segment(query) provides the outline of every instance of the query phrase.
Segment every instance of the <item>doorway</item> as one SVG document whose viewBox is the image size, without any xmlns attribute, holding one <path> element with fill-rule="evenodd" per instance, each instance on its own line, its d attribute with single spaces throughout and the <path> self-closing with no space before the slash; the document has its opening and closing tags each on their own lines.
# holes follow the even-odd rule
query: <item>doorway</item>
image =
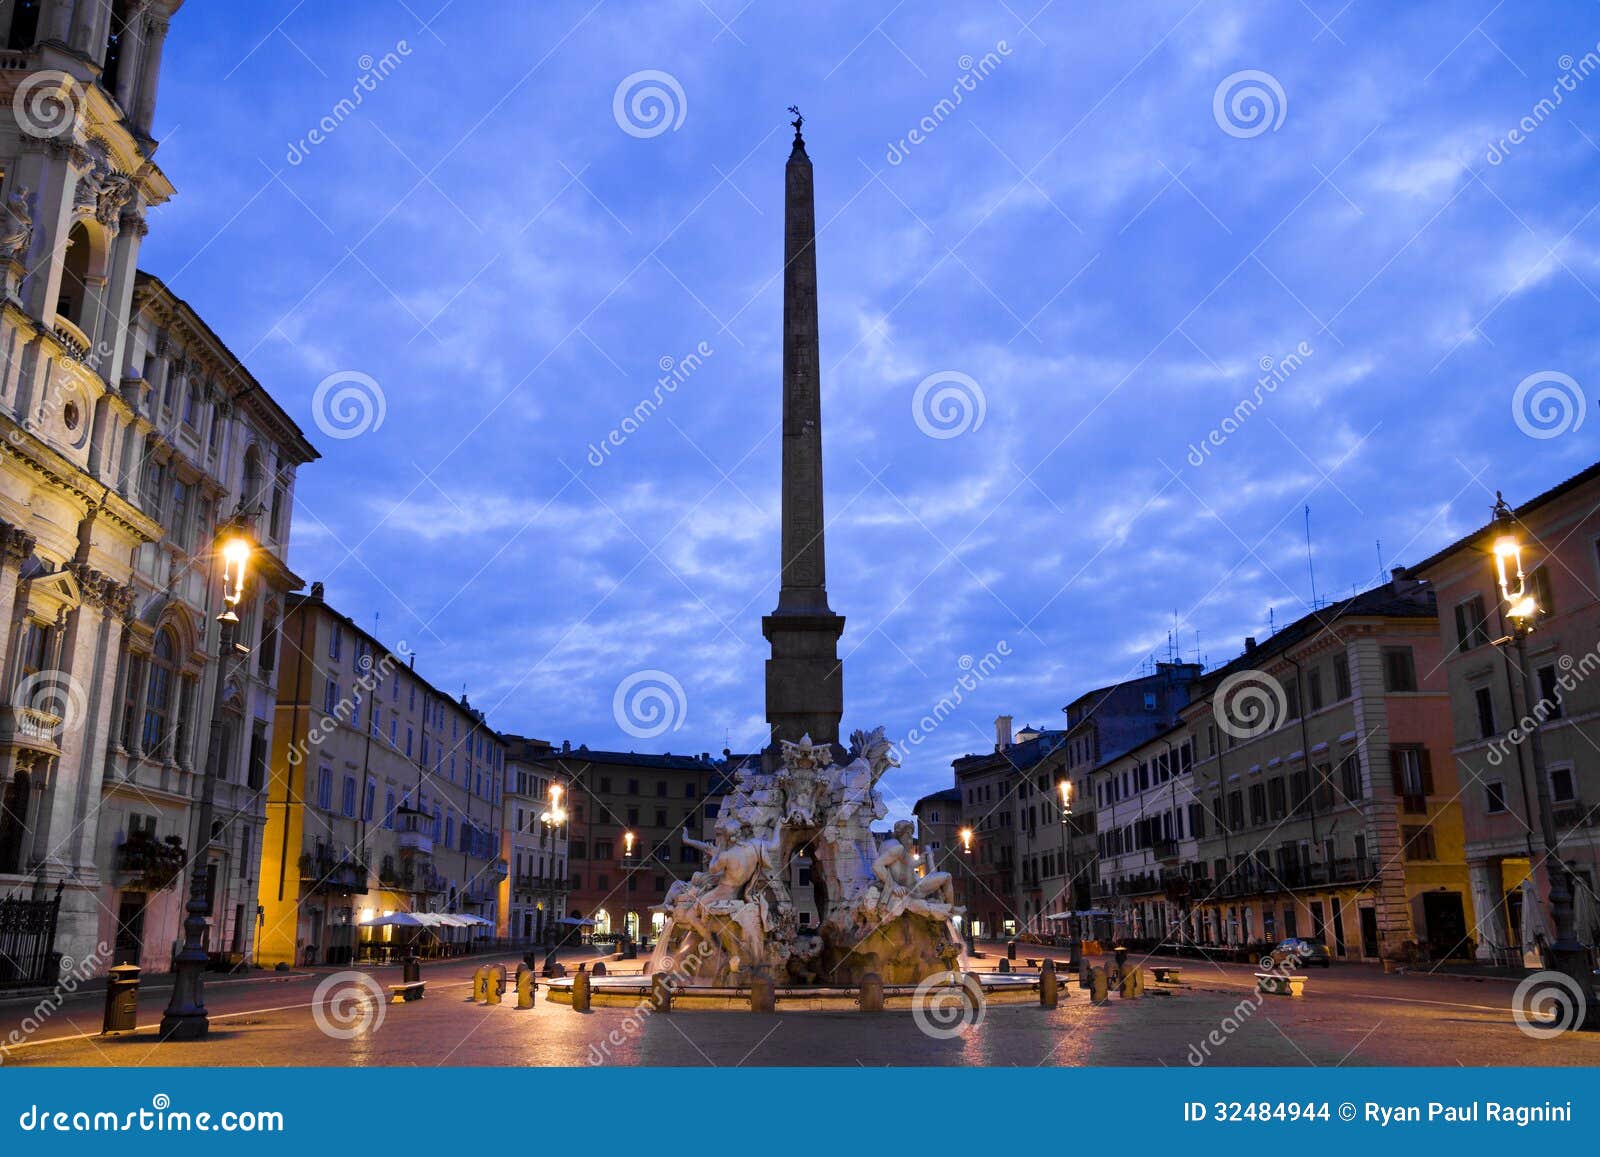
<svg viewBox="0 0 1600 1157">
<path fill-rule="evenodd" d="M 1445 959 L 1462 956 L 1467 953 L 1467 932 L 1462 894 L 1455 892 L 1430 892 L 1423 894 L 1424 935 L 1434 959 Z"/>
<path fill-rule="evenodd" d="M 1359 909 L 1359 918 L 1362 956 L 1366 958 L 1376 958 L 1379 954 L 1378 922 L 1375 907 L 1367 906 Z"/>
<path fill-rule="evenodd" d="M 129 892 L 122 895 L 119 904 L 113 964 L 138 964 L 141 956 L 146 903 L 146 894 L 139 892 Z"/>
</svg>

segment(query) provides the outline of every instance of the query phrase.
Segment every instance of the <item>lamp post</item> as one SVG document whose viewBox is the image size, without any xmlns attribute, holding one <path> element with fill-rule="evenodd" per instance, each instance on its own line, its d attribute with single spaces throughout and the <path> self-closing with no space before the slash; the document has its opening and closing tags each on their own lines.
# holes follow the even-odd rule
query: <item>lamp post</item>
<svg viewBox="0 0 1600 1157">
<path fill-rule="evenodd" d="M 968 861 L 967 870 L 969 882 L 975 875 L 970 862 L 973 848 L 974 830 L 965 826 L 959 829 L 958 836 L 961 842 L 962 856 Z M 969 906 L 964 918 L 963 927 L 967 944 L 968 955 L 975 953 L 974 918 L 973 908 L 976 898 L 975 894 L 973 898 L 974 904 Z"/>
<path fill-rule="evenodd" d="M 554 844 L 561 828 L 567 820 L 567 813 L 561 802 L 564 792 L 562 784 L 552 782 L 548 788 L 548 807 L 539 817 Z M 555 914 L 557 891 L 555 877 L 552 873 L 547 877 L 550 908 L 544 927 L 544 937 L 547 948 L 554 940 Z M 552 861 L 554 858 L 554 847 L 552 847 Z"/>
<path fill-rule="evenodd" d="M 209 1022 L 204 1002 L 204 972 L 209 959 L 204 941 L 210 912 L 209 885 L 209 854 L 218 768 L 211 765 L 223 756 L 223 711 L 228 661 L 235 652 L 235 630 L 239 621 L 235 608 L 241 600 L 253 547 L 247 531 L 247 515 L 241 512 L 219 529 L 219 554 L 223 564 L 222 583 L 223 611 L 216 617 L 219 624 L 218 663 L 211 718 L 208 755 L 202 777 L 190 892 L 184 923 L 184 944 L 176 959 L 174 986 L 161 1023 L 161 1038 L 168 1040 L 200 1040 L 208 1034 Z"/>
<path fill-rule="evenodd" d="M 1511 634 L 1494 642 L 1501 646 L 1509 642 L 1514 649 L 1523 692 L 1524 720 L 1532 763 L 1548 883 L 1548 900 L 1554 941 L 1545 948 L 1546 967 L 1570 977 L 1586 997 L 1581 1027 L 1592 1030 L 1600 1026 L 1592 991 L 1593 980 L 1586 949 L 1576 938 L 1571 875 L 1561 856 L 1543 747 L 1540 713 L 1533 706 L 1534 681 L 1527 654 L 1526 638 L 1535 628 L 1541 612 L 1535 594 L 1529 590 L 1522 559 L 1522 545 L 1516 533 L 1514 513 L 1498 492 L 1493 514 L 1495 533 L 1493 552 L 1504 614 Z"/>
<path fill-rule="evenodd" d="M 1073 823 L 1071 806 L 1072 790 L 1071 781 L 1064 776 L 1057 784 L 1061 799 L 1062 867 L 1064 883 L 1063 890 L 1067 898 L 1066 910 L 1069 941 L 1069 969 L 1076 970 L 1081 965 L 1081 939 L 1078 927 L 1077 907 L 1075 893 L 1071 840 Z"/>
</svg>

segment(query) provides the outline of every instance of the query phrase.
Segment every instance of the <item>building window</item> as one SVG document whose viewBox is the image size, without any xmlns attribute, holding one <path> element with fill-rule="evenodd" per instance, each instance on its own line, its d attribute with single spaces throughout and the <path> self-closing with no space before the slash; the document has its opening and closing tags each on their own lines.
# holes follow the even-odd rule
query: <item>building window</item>
<svg viewBox="0 0 1600 1157">
<path fill-rule="evenodd" d="M 1541 565 L 1533 571 L 1529 577 L 1531 581 L 1537 606 L 1540 612 L 1545 615 L 1555 614 L 1555 608 L 1548 566 Z"/>
<path fill-rule="evenodd" d="M 1323 695 L 1321 669 L 1313 669 L 1306 673 L 1309 710 L 1313 712 L 1320 710 L 1323 705 Z"/>
<path fill-rule="evenodd" d="M 1417 690 L 1414 662 L 1412 650 L 1409 646 L 1383 648 L 1382 654 L 1386 692 L 1411 692 Z"/>
<path fill-rule="evenodd" d="M 1352 693 L 1348 654 L 1342 653 L 1333 656 L 1333 670 L 1335 687 L 1334 691 L 1336 700 L 1341 701 L 1350 697 Z"/>
<path fill-rule="evenodd" d="M 1475 595 L 1469 599 L 1456 605 L 1454 612 L 1458 652 L 1464 653 L 1489 642 L 1486 614 L 1482 597 Z"/>
<path fill-rule="evenodd" d="M 1408 826 L 1402 828 L 1404 847 L 1404 858 L 1409 861 L 1432 860 L 1437 858 L 1433 831 L 1430 826 Z"/>
<path fill-rule="evenodd" d="M 332 810 L 332 782 L 333 774 L 330 768 L 322 767 L 319 772 L 317 795 L 317 806 L 324 811 Z"/>
<path fill-rule="evenodd" d="M 1535 709 L 1536 714 L 1542 711 L 1544 719 L 1556 719 L 1562 716 L 1562 702 L 1557 681 L 1557 671 L 1554 665 L 1548 665 L 1538 669 L 1537 674 L 1541 702 Z"/>
<path fill-rule="evenodd" d="M 355 778 L 347 775 L 344 779 L 341 802 L 341 811 L 344 816 L 353 818 L 355 814 L 357 788 Z"/>
<path fill-rule="evenodd" d="M 157 634 L 153 649 L 146 700 L 142 745 L 147 755 L 170 758 L 172 754 L 169 743 L 169 723 L 176 672 L 174 656 L 175 648 L 171 630 L 162 630 Z"/>
<path fill-rule="evenodd" d="M 1480 739 L 1492 738 L 1496 733 L 1495 719 L 1492 693 L 1489 687 L 1480 687 L 1474 690 L 1474 698 Z"/>
<path fill-rule="evenodd" d="M 1485 811 L 1490 814 L 1503 813 L 1508 810 L 1505 797 L 1505 786 L 1503 781 L 1496 780 L 1485 783 L 1484 788 Z"/>
<path fill-rule="evenodd" d="M 1412 813 L 1425 813 L 1427 809 L 1427 799 L 1434 791 L 1429 753 L 1425 747 L 1411 745 L 1394 747 L 1390 749 L 1395 795 L 1400 798 L 1404 812 Z"/>
<path fill-rule="evenodd" d="M 1550 787 L 1552 802 L 1557 804 L 1573 802 L 1576 798 L 1573 770 L 1570 765 L 1553 766 L 1549 770 Z"/>
</svg>

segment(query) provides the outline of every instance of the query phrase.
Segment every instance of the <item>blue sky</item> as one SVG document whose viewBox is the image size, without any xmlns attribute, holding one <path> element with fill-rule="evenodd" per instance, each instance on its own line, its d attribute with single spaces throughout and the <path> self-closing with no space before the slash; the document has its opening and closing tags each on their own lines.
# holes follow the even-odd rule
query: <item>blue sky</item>
<svg viewBox="0 0 1600 1157">
<path fill-rule="evenodd" d="M 325 4 L 185 5 L 167 41 L 158 156 L 180 194 L 153 216 L 142 262 L 197 307 L 309 434 L 325 456 L 300 474 L 291 565 L 345 611 L 419 651 L 418 667 L 445 688 L 465 688 L 499 728 L 599 747 L 687 752 L 761 744 L 763 615 L 776 603 L 782 195 L 789 103 L 802 105 L 817 182 L 830 596 L 846 622 L 846 729 L 882 724 L 898 739 L 986 653 L 1010 652 L 892 778 L 901 802 L 949 783 L 949 758 L 990 744 L 996 713 L 1047 726 L 1074 695 L 1166 655 L 1175 617 L 1183 653 L 1217 664 L 1311 606 L 1303 507 L 1310 505 L 1317 594 L 1347 594 L 1393 564 L 1418 560 L 1484 520 L 1496 487 L 1520 500 L 1594 461 L 1595 326 L 1600 306 L 1600 77 L 1582 63 L 1600 41 L 1600 9 L 1591 4 L 1381 3 L 1018 3 L 559 3 L 417 0 Z M 663 735 L 630 736 L 612 708 L 618 685 L 639 671 L 662 671 L 683 688 Z M 383 421 L 346 438 L 317 386 L 333 374 L 364 375 L 382 392 Z M 590 456 L 676 361 L 704 346 L 702 362 L 609 454 Z M 646 71 L 671 102 L 670 125 L 630 119 L 624 79 Z M 914 406 L 931 374 L 950 394 L 944 429 Z"/>
</svg>

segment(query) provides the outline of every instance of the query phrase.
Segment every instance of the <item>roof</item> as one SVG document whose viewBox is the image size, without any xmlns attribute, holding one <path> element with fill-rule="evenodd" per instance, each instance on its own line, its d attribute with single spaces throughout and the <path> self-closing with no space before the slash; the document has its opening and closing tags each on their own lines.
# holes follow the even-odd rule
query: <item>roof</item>
<svg viewBox="0 0 1600 1157">
<path fill-rule="evenodd" d="M 997 768 L 1007 765 L 1013 770 L 1019 772 L 1028 770 L 1058 749 L 1066 733 L 1061 730 L 1050 730 L 1042 733 L 1034 738 L 1015 743 L 1001 751 L 974 754 L 960 757 L 953 761 L 953 767 L 956 772 L 983 770 L 986 766 Z"/>
<path fill-rule="evenodd" d="M 914 812 L 925 804 L 934 803 L 960 803 L 962 799 L 962 794 L 959 788 L 951 787 L 924 796 L 917 800 L 913 808 Z"/>
<path fill-rule="evenodd" d="M 137 270 L 135 288 L 165 298 L 172 306 L 190 319 L 202 337 L 212 344 L 228 365 L 229 371 L 234 374 L 241 391 L 237 400 L 250 400 L 258 404 L 279 427 L 280 440 L 291 442 L 303 462 L 314 461 L 322 457 L 298 425 L 246 367 L 193 306 L 173 292 L 159 277 L 144 270 Z"/>
<path fill-rule="evenodd" d="M 690 770 L 701 771 L 713 769 L 714 763 L 704 756 L 681 756 L 668 753 L 662 754 L 610 751 L 581 746 L 567 750 L 556 750 L 534 758 L 532 762 L 574 761 L 609 765 L 646 767 L 664 770 Z"/>
<path fill-rule="evenodd" d="M 1437 618 L 1435 593 L 1426 584 L 1401 577 L 1308 613 L 1233 660 L 1209 672 L 1198 682 L 1192 703 L 1203 700 L 1210 689 L 1227 676 L 1239 670 L 1256 668 L 1266 659 L 1276 656 L 1333 628 L 1337 620 L 1362 617 L 1397 618 L 1423 620 Z"/>
<path fill-rule="evenodd" d="M 1583 470 L 1513 509 L 1513 515 L 1518 521 L 1522 521 L 1541 507 L 1571 492 L 1600 478 L 1600 461 Z M 1484 525 L 1425 559 L 1420 563 L 1407 568 L 1408 573 L 1419 575 L 1441 563 L 1450 556 L 1469 547 L 1492 530 L 1493 521 L 1486 521 Z"/>
</svg>

